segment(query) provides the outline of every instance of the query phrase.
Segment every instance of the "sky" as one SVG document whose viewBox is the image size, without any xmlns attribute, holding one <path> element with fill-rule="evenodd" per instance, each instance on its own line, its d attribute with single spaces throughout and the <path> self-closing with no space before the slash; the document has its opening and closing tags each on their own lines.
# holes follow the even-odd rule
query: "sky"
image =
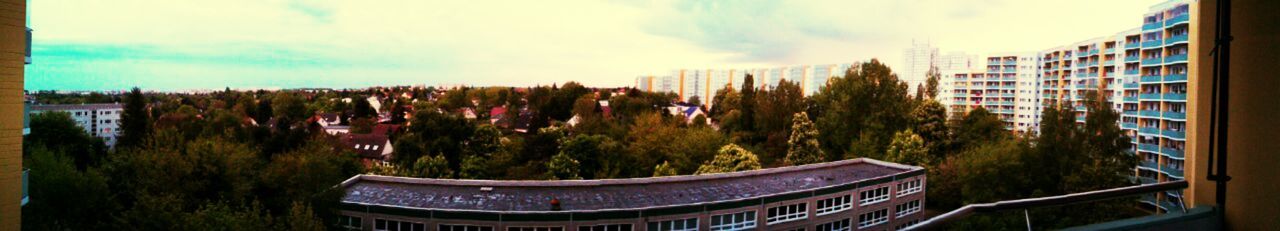
<svg viewBox="0 0 1280 231">
<path fill-rule="evenodd" d="M 632 86 L 635 76 L 666 73 L 680 68 L 705 69 L 754 68 L 867 61 L 875 57 L 893 67 L 901 66 L 902 52 L 916 40 L 931 42 L 944 53 L 956 51 L 972 54 L 1042 50 L 1115 33 L 1140 26 L 1144 12 L 1160 0 L 962 0 L 632 1 L 463 1 L 382 0 L 378 1 L 301 0 L 28 0 L 28 22 L 33 31 L 33 63 L 26 66 L 26 90 L 116 91 L 133 87 L 162 91 L 209 89 L 271 89 L 308 87 L 349 88 L 402 85 L 533 86 L 576 81 L 594 87 Z"/>
</svg>

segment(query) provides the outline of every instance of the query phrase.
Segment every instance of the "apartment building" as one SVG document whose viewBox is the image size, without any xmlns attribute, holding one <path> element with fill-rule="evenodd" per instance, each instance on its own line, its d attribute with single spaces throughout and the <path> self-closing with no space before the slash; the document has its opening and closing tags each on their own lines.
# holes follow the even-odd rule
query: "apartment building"
<svg viewBox="0 0 1280 231">
<path fill-rule="evenodd" d="M 648 178 L 552 181 L 503 181 L 430 179 L 359 175 L 338 185 L 345 191 L 338 209 L 340 224 L 349 230 L 507 230 L 511 231 L 534 230 L 561 231 L 565 230 L 612 231 L 653 230 L 814 230 L 823 231 L 846 230 L 898 230 L 923 220 L 926 178 L 923 168 L 866 159 L 853 159 L 834 162 L 729 173 Z"/>
<path fill-rule="evenodd" d="M 1037 53 L 1027 53 L 1010 53 L 989 55 L 980 61 L 982 65 L 974 65 L 963 68 L 950 68 L 941 70 L 939 101 L 947 109 L 949 117 L 961 116 L 973 109 L 982 108 L 1000 117 L 1004 122 L 1007 129 L 1018 131 L 1038 131 L 1040 104 L 1034 96 L 1037 92 L 1038 86 L 1039 59 Z"/>
<path fill-rule="evenodd" d="M 1142 27 L 1140 55 L 1140 77 L 1138 89 L 1138 97 L 1137 134 L 1134 138 L 1137 143 L 1137 153 L 1142 159 L 1137 169 L 1137 175 L 1140 180 L 1161 182 L 1184 179 L 1184 152 L 1186 145 L 1188 76 L 1189 70 L 1188 59 L 1196 56 L 1190 55 L 1189 40 L 1192 20 L 1189 1 L 1170 1 L 1153 7 L 1144 17 L 1144 23 Z M 1142 200 L 1162 209 L 1173 209 L 1175 204 L 1183 199 L 1180 192 L 1167 192 Z"/>
<path fill-rule="evenodd" d="M 120 121 L 123 111 L 123 104 L 62 104 L 60 105 L 31 105 L 31 113 L 36 114 L 46 112 L 63 112 L 68 113 L 75 122 L 79 126 L 92 136 L 102 138 L 108 147 L 113 147 L 120 132 Z"/>
<path fill-rule="evenodd" d="M 832 76 L 843 76 L 844 72 L 854 65 L 853 63 L 842 63 L 840 64 L 803 65 L 783 67 L 746 69 L 680 69 L 671 71 L 668 75 L 661 76 L 647 75 L 636 77 L 634 87 L 642 91 L 651 92 L 663 92 L 676 94 L 680 100 L 686 102 L 696 97 L 705 105 L 711 108 L 712 100 L 716 93 L 727 86 L 740 89 L 746 75 L 753 75 L 753 87 L 758 88 L 774 88 L 782 81 L 788 81 L 799 85 L 802 93 L 806 96 L 814 94 L 824 86 Z"/>
</svg>

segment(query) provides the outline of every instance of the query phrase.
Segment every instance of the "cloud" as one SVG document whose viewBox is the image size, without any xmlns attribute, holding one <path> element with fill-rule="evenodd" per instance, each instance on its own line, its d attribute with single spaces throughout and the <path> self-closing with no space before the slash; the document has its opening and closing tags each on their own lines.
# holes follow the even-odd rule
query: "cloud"
<svg viewBox="0 0 1280 231">
<path fill-rule="evenodd" d="M 1155 0 L 1113 2 L 1104 0 L 1072 1 L 959 1 L 937 0 L 866 1 L 817 0 L 813 1 L 492 1 L 485 2 L 285 0 L 160 1 L 141 0 L 42 0 L 29 3 L 30 24 L 35 31 L 33 64 L 28 66 L 27 89 L 102 90 L 137 86 L 162 90 L 234 87 L 356 87 L 399 84 L 535 85 L 577 81 L 594 86 L 626 86 L 638 75 L 661 74 L 677 68 L 750 68 L 861 61 L 875 57 L 893 65 L 913 38 L 930 39 L 945 50 L 977 53 L 999 51 L 1033 51 L 1115 32 L 1139 25 L 1141 13 Z"/>
</svg>

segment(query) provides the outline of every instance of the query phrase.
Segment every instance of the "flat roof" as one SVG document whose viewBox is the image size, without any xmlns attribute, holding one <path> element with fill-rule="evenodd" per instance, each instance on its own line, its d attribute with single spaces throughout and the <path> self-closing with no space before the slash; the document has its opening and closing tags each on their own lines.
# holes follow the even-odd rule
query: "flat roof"
<svg viewBox="0 0 1280 231">
<path fill-rule="evenodd" d="M 42 111 L 56 111 L 79 110 L 99 110 L 118 109 L 122 109 L 124 105 L 122 104 L 40 104 L 38 105 L 31 105 L 31 110 Z"/>
<path fill-rule="evenodd" d="M 357 175 L 339 185 L 344 191 L 341 203 L 401 208 L 456 211 L 518 212 L 550 211 L 553 197 L 561 203 L 561 211 L 598 211 L 644 209 L 741 200 L 856 184 L 864 181 L 907 173 L 923 173 L 923 168 L 860 158 L 824 163 L 728 173 L 645 178 L 587 180 L 527 181 L 429 179 L 365 175 Z"/>
</svg>

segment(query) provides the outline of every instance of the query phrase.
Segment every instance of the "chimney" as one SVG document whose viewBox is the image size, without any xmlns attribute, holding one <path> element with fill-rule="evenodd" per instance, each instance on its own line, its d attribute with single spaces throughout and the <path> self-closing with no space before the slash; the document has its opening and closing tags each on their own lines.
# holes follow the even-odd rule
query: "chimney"
<svg viewBox="0 0 1280 231">
<path fill-rule="evenodd" d="M 559 200 L 555 198 L 552 198 L 551 202 L 550 200 L 551 206 L 551 210 L 554 211 L 559 211 L 563 208 L 561 208 L 561 204 Z"/>
</svg>

